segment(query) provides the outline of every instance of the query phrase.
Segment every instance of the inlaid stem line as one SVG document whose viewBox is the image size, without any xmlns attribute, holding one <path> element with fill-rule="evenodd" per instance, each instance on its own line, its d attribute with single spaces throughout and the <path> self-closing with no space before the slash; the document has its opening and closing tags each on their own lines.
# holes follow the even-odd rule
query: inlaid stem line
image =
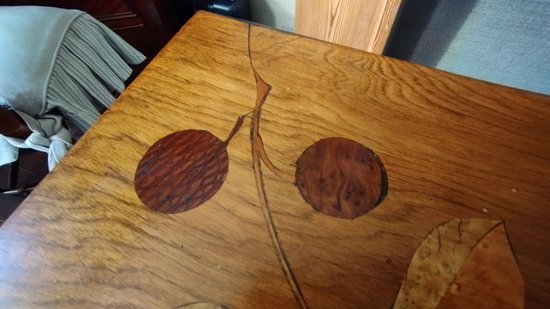
<svg viewBox="0 0 550 309">
<path fill-rule="evenodd" d="M 257 72 L 253 64 L 251 52 L 251 26 L 249 23 L 248 28 L 248 54 L 251 67 L 254 73 L 257 89 L 257 94 L 255 108 L 252 117 L 250 134 L 254 174 L 258 195 L 271 239 L 287 281 L 291 289 L 298 304 L 302 308 L 308 308 L 307 304 L 287 257 L 283 250 L 268 202 L 265 186 L 262 173 L 262 161 L 272 171 L 277 175 L 280 173 L 286 175 L 275 167 L 269 159 L 265 151 L 262 139 L 259 133 L 261 110 L 272 87 L 264 81 Z"/>
</svg>

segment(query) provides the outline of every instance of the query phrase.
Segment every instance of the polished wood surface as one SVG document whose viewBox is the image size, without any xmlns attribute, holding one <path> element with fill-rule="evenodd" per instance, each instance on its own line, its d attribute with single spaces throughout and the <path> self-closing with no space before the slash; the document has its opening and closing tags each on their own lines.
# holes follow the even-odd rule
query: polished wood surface
<svg viewBox="0 0 550 309">
<path fill-rule="evenodd" d="M 296 33 L 338 44 L 352 47 L 379 54 L 383 52 L 402 0 L 372 0 L 368 1 L 358 0 L 296 0 L 295 29 Z"/>
<path fill-rule="evenodd" d="M 439 308 L 524 308 L 525 302 L 525 287 L 522 276 L 508 242 L 504 224 L 500 224 L 488 233 L 478 244 L 470 254 L 467 261 L 463 266 L 455 281 L 439 304 Z"/>
<path fill-rule="evenodd" d="M 200 205 L 209 199 L 220 189 L 226 177 L 228 168 L 228 156 L 226 148 L 228 141 L 223 142 L 208 131 L 198 130 L 186 130 L 170 134 L 156 142 L 146 153 L 137 168 L 134 181 L 137 194 L 145 205 L 154 210 L 166 213 L 176 213 L 192 209 Z"/>
<path fill-rule="evenodd" d="M 199 13 L 184 27 L 118 99 L 0 229 L 0 307 L 73 307 L 124 306 L 170 308 L 203 301 L 233 308 L 389 308 L 395 302 L 403 277 L 419 245 L 434 228 L 459 217 L 504 221 L 509 241 L 525 284 L 525 303 L 527 308 L 547 307 L 550 303 L 550 227 L 547 223 L 550 195 L 550 98 L 454 75 L 437 70 L 252 25 L 206 13 Z M 191 210 L 175 214 L 164 214 L 149 209 L 140 201 L 133 185 L 138 164 L 152 144 L 171 133 L 184 130 L 204 130 L 223 140 L 234 127 L 236 118 L 244 115 L 244 121 L 227 146 L 229 164 L 226 179 L 219 191 L 204 203 Z M 308 146 L 328 137 L 348 138 L 371 149 L 383 162 L 388 182 L 387 196 L 375 209 L 353 220 L 331 217 L 317 211 L 305 202 L 295 184 L 296 161 Z"/>
<path fill-rule="evenodd" d="M 319 141 L 308 147 L 300 156 L 296 162 L 296 184 L 305 201 L 318 211 L 331 216 L 349 219 L 353 219 L 366 213 L 375 207 L 381 200 L 382 195 L 387 187 L 386 178 L 383 174 L 382 164 L 370 149 L 352 140 L 340 138 L 327 138 Z"/>
<path fill-rule="evenodd" d="M 395 302 L 393 308 L 524 308 L 525 288 L 523 280 L 515 259 L 507 240 L 507 236 L 503 222 L 495 220 L 477 219 L 456 219 L 435 228 L 418 247 L 404 276 L 401 287 Z"/>
</svg>

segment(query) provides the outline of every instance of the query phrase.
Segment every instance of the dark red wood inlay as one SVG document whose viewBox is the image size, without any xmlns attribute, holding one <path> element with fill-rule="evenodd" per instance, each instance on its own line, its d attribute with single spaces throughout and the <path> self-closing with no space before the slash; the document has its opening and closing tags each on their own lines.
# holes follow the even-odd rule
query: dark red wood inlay
<svg viewBox="0 0 550 309">
<path fill-rule="evenodd" d="M 375 207 L 381 200 L 387 189 L 386 176 L 382 164 L 376 155 L 368 148 L 354 141 L 343 138 L 328 138 L 319 141 L 308 147 L 297 160 L 296 183 L 304 199 L 308 203 L 316 210 L 324 214 L 340 218 L 353 219 L 366 213 Z"/>
<path fill-rule="evenodd" d="M 198 130 L 186 130 L 173 133 L 164 137 L 151 146 L 139 163 L 135 176 L 135 189 L 142 202 L 151 209 L 164 213 L 176 213 L 186 211 L 195 208 L 209 199 L 218 191 L 224 182 L 228 169 L 228 155 L 226 149 L 227 141 L 222 141 L 208 131 Z"/>
</svg>

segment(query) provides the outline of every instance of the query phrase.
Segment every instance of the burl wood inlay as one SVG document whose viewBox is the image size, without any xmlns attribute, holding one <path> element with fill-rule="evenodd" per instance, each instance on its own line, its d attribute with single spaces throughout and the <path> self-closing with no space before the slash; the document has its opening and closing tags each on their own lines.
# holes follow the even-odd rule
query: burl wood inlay
<svg viewBox="0 0 550 309">
<path fill-rule="evenodd" d="M 364 146 L 352 140 L 341 138 L 326 138 L 315 143 L 306 149 L 297 161 L 296 178 L 296 183 L 304 199 L 316 210 L 327 215 L 341 218 L 352 219 L 362 215 L 374 208 L 379 202 L 387 187 L 385 173 L 380 161 L 373 152 Z"/>
<path fill-rule="evenodd" d="M 173 133 L 159 140 L 148 150 L 139 164 L 136 172 L 135 181 L 136 192 L 143 203 L 151 209 L 164 213 L 174 213 L 186 211 L 194 208 L 211 198 L 223 184 L 228 170 L 228 156 L 224 142 L 207 131 L 197 130 L 186 130 Z"/>
<path fill-rule="evenodd" d="M 503 221 L 476 218 L 466 219 L 458 218 L 436 227 L 419 245 L 404 276 L 402 284 L 393 306 L 394 309 L 409 308 L 524 308 L 525 302 L 525 284 L 508 240 L 508 236 Z"/>
</svg>

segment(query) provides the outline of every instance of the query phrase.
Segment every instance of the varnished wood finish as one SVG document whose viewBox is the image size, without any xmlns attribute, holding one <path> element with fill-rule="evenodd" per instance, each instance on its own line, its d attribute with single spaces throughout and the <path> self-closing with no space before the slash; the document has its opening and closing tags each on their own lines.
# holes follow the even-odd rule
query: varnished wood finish
<svg viewBox="0 0 550 309">
<path fill-rule="evenodd" d="M 216 304 L 203 302 L 198 302 L 200 303 L 195 303 L 184 305 L 183 306 L 174 308 L 175 309 L 227 309 L 224 306 Z"/>
<path fill-rule="evenodd" d="M 328 138 L 319 141 L 308 147 L 296 162 L 296 184 L 306 202 L 319 212 L 332 216 L 348 219 L 353 219 L 366 213 L 375 207 L 382 193 L 383 170 L 374 153 L 364 146 L 352 140 L 340 138 Z"/>
<path fill-rule="evenodd" d="M 226 146 L 242 125 L 245 116 L 240 116 L 226 140 L 222 141 L 208 131 L 200 130 L 187 130 L 173 133 L 162 138 L 149 148 L 139 163 L 136 172 L 134 182 L 136 191 L 141 201 L 151 209 L 164 213 L 175 213 L 190 210 L 200 205 L 212 197 L 222 186 L 228 170 L 228 157 Z"/>
<path fill-rule="evenodd" d="M 250 52 L 255 70 L 271 88 L 263 104 L 258 129 L 264 151 L 251 141 L 257 89 L 254 71 L 250 64 L 247 23 L 200 12 L 185 26 L 79 142 L 0 229 L 0 305 L 4 307 L 73 307 L 123 306 L 172 308 L 195 302 L 217 303 L 230 308 L 295 308 L 299 307 L 277 252 L 282 252 L 309 308 L 390 308 L 395 301 L 404 275 L 417 247 L 434 228 L 455 218 L 477 218 L 503 220 L 526 287 L 525 298 L 526 308 L 548 307 L 550 300 L 549 218 L 550 182 L 550 97 L 494 85 L 411 64 L 256 26 L 250 28 Z M 247 115 L 241 128 L 227 146 L 229 168 L 224 185 L 211 199 L 191 211 L 170 215 L 152 211 L 139 200 L 132 181 L 139 162 L 151 145 L 172 132 L 192 129 L 209 131 L 216 137 L 227 136 L 239 115 Z M 368 147 L 380 157 L 388 174 L 389 188 L 387 197 L 377 208 L 353 220 L 344 220 L 317 213 L 302 198 L 294 182 L 296 160 L 309 145 L 328 137 L 348 138 Z M 265 216 L 270 216 L 281 250 L 277 251 Z M 260 167 L 263 190 L 258 190 L 255 165 Z M 261 191 L 270 208 L 267 213 L 257 193 Z M 269 168 L 263 152 L 277 170 Z"/>
<path fill-rule="evenodd" d="M 137 194 L 143 203 L 153 210 L 165 213 L 175 213 L 193 209 L 208 200 L 217 192 L 224 182 L 228 168 L 228 157 L 225 143 L 207 131 L 199 130 L 185 130 L 168 135 L 155 143 L 146 153 L 138 166 L 134 181 Z"/>
<path fill-rule="evenodd" d="M 252 117 L 250 127 L 250 137 L 251 145 L 252 165 L 258 198 L 261 208 L 263 212 L 264 218 L 275 252 L 291 291 L 297 303 L 300 308 L 308 308 L 302 291 L 282 246 L 273 218 L 272 211 L 268 201 L 265 185 L 265 180 L 261 164 L 265 164 L 268 169 L 276 175 L 284 180 L 284 173 L 272 163 L 265 150 L 265 146 L 260 133 L 260 124 L 262 108 L 272 88 L 271 85 L 267 84 L 258 73 L 255 68 L 251 50 L 251 24 L 247 28 L 248 48 L 248 55 L 250 66 L 254 75 L 256 86 L 256 101 L 252 113 Z"/>
<path fill-rule="evenodd" d="M 393 308 L 421 308 L 425 309 L 446 308 L 523 308 L 525 286 L 507 239 L 503 223 L 494 220 L 474 219 L 462 219 L 458 218 L 451 221 L 434 229 L 418 247 L 403 279 L 402 285 Z"/>
<path fill-rule="evenodd" d="M 525 286 L 516 261 L 508 242 L 504 224 L 500 224 L 488 233 L 477 245 L 468 257 L 459 274 L 439 304 L 438 308 L 524 308 L 525 302 Z"/>
<path fill-rule="evenodd" d="M 296 0 L 295 29 L 296 33 L 331 42 L 360 49 L 379 54 L 383 51 L 402 0 L 371 0 L 367 1 L 359 0 Z"/>
</svg>

